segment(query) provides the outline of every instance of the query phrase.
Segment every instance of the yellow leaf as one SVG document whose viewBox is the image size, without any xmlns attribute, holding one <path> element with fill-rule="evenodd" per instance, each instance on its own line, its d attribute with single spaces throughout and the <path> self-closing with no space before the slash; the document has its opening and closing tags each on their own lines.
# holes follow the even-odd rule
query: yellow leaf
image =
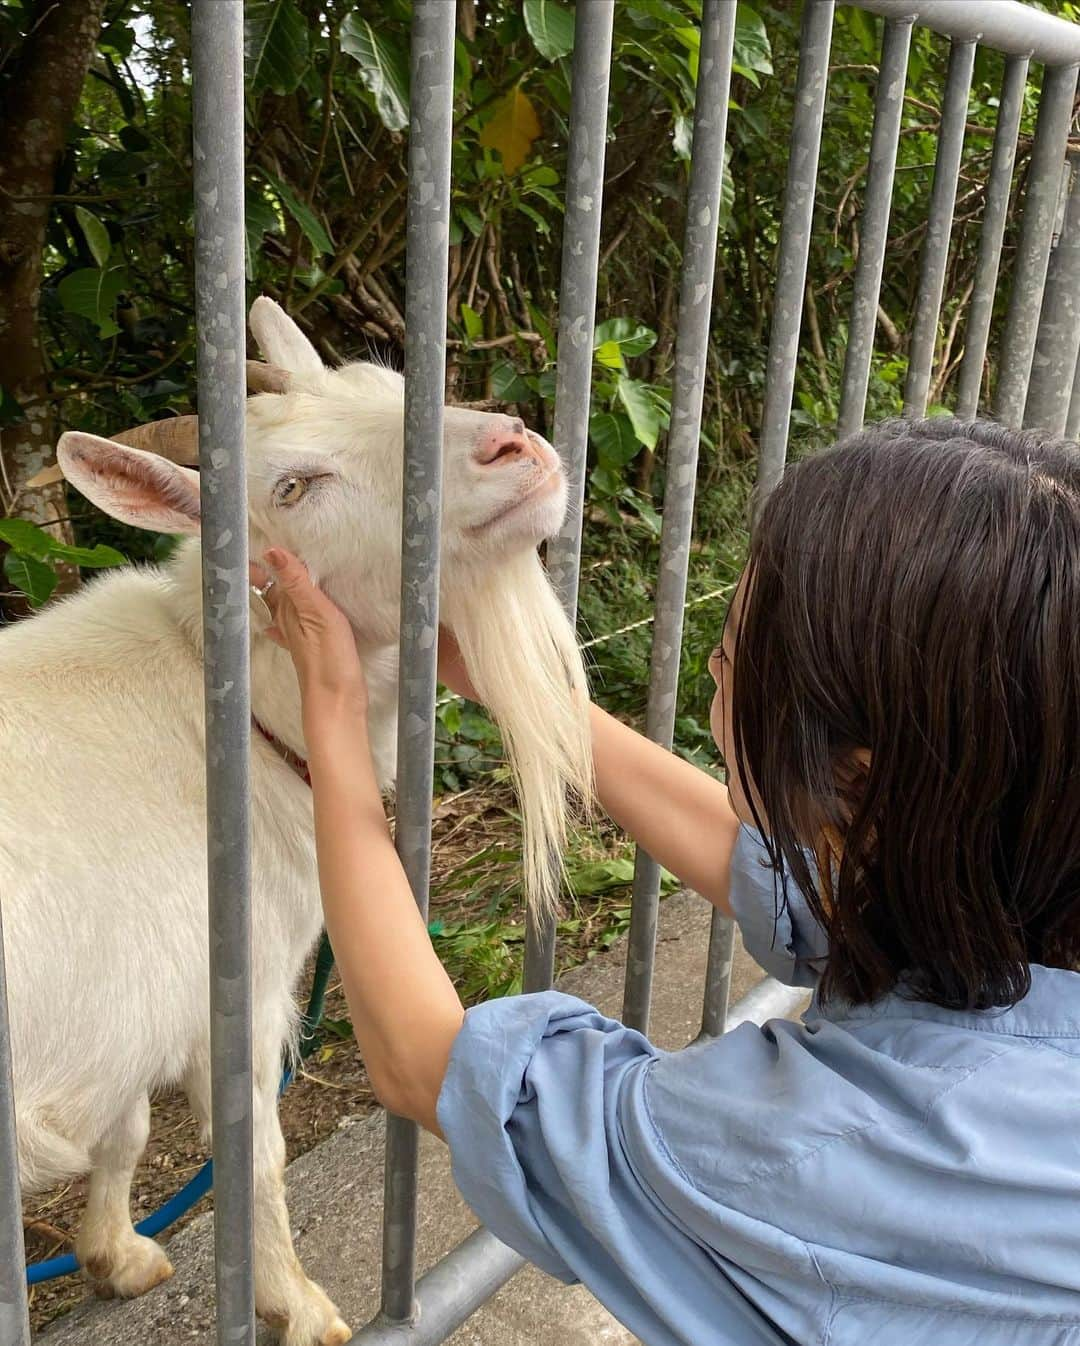
<svg viewBox="0 0 1080 1346">
<path fill-rule="evenodd" d="M 516 88 L 498 104 L 494 115 L 481 131 L 478 143 L 483 147 L 499 151 L 506 174 L 515 173 L 526 161 L 533 143 L 541 133 L 539 118 L 533 105 L 520 88 Z"/>
</svg>

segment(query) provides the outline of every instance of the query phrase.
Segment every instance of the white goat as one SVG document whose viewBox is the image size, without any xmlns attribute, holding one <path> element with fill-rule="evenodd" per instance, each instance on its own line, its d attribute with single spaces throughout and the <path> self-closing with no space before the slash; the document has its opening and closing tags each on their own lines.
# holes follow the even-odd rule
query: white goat
<svg viewBox="0 0 1080 1346">
<path fill-rule="evenodd" d="M 152 1093 L 180 1085 L 204 1127 L 209 1125 L 209 1031 L 199 546 L 189 540 L 164 568 L 116 572 L 0 638 L 0 753 L 9 768 L 0 791 L 0 876 L 11 1015 L 21 1183 L 28 1192 L 89 1171 L 89 1198 L 76 1243 L 77 1257 L 104 1296 L 137 1296 L 172 1274 L 162 1247 L 134 1232 L 129 1213 L 131 1176 L 146 1142 Z M 540 569 L 535 544 L 558 527 L 565 511 L 565 480 L 553 449 L 513 419 L 452 408 L 446 412 L 443 610 L 503 725 L 532 829 L 533 887 L 542 892 L 544 859 L 559 843 L 565 789 L 588 791 L 589 771 L 582 670 L 573 636 Z M 372 747 L 383 786 L 394 777 L 403 400 L 400 376 L 367 363 L 327 371 L 307 339 L 274 303 L 259 299 L 252 310 L 252 328 L 266 358 L 289 373 L 288 392 L 250 398 L 247 417 L 250 537 L 253 555 L 275 542 L 295 550 L 351 619 L 370 688 Z M 307 1279 L 292 1248 L 283 1182 L 285 1148 L 275 1107 L 283 1050 L 295 1026 L 294 985 L 320 927 L 309 790 L 272 744 L 256 733 L 252 740 L 255 1219 L 257 1309 L 290 1346 L 325 1346 L 346 1341 L 350 1332 L 323 1291 Z M 62 439 L 58 456 L 69 481 L 114 517 L 157 532 L 199 533 L 198 475 L 155 454 L 73 432 Z M 288 656 L 259 633 L 252 640 L 252 716 L 282 747 L 304 756 L 297 686 Z"/>
</svg>

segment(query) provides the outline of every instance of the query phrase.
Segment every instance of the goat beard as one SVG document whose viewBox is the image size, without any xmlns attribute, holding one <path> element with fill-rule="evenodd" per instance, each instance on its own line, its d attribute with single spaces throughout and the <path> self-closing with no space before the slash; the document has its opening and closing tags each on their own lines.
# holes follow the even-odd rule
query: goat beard
<svg viewBox="0 0 1080 1346">
<path fill-rule="evenodd" d="M 523 818 L 523 862 L 526 902 L 538 915 L 549 916 L 557 909 L 570 822 L 589 815 L 595 802 L 587 678 L 575 634 L 535 551 L 497 559 L 497 563 L 473 567 L 444 603 L 444 619 L 456 637 L 475 690 L 500 729 Z"/>
</svg>

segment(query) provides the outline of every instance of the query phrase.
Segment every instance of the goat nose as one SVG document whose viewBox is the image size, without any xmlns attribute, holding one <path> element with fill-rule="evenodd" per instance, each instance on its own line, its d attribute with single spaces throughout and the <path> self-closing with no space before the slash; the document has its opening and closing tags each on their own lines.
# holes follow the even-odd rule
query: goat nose
<svg viewBox="0 0 1080 1346">
<path fill-rule="evenodd" d="M 512 462 L 540 462 L 540 453 L 527 434 L 523 422 L 516 418 L 505 418 L 502 423 L 495 426 L 480 438 L 475 453 L 475 461 L 482 466 L 500 465 Z"/>
</svg>

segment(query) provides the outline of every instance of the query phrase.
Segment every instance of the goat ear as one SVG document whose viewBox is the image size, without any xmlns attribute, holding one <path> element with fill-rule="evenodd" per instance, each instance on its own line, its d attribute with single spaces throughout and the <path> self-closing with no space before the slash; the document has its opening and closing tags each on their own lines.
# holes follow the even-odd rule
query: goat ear
<svg viewBox="0 0 1080 1346">
<path fill-rule="evenodd" d="M 134 527 L 167 534 L 197 534 L 200 529 L 199 474 L 152 453 L 80 432 L 68 432 L 61 437 L 57 449 L 57 459 L 66 479 L 88 499 L 110 516 Z"/>
<path fill-rule="evenodd" d="M 260 350 L 268 362 L 301 377 L 308 377 L 324 374 L 325 367 L 314 347 L 298 326 L 279 305 L 267 297 L 261 296 L 254 301 L 250 313 L 250 325 Z"/>
</svg>

